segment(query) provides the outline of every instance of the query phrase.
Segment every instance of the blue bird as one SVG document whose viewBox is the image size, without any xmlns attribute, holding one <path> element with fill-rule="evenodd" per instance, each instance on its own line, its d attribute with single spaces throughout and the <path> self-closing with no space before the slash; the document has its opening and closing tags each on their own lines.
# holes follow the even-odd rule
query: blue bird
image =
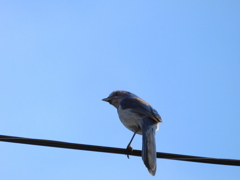
<svg viewBox="0 0 240 180">
<path fill-rule="evenodd" d="M 158 130 L 158 123 L 162 121 L 161 117 L 155 109 L 149 104 L 134 94 L 127 91 L 118 90 L 113 92 L 106 98 L 101 100 L 108 102 L 112 105 L 117 108 L 117 111 L 120 119 L 124 126 L 130 130 L 134 133 L 127 147 L 128 150 L 132 150 L 131 143 L 136 133 L 142 135 L 142 158 L 145 165 L 148 169 L 149 173 L 154 176 L 156 172 L 156 154 L 155 135 L 155 131 Z"/>
</svg>

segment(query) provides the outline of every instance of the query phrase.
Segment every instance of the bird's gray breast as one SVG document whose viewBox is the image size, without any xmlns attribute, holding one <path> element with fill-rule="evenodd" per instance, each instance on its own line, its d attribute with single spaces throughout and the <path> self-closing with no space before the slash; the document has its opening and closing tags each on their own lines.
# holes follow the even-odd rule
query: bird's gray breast
<svg viewBox="0 0 240 180">
<path fill-rule="evenodd" d="M 139 129 L 137 133 L 138 134 L 142 134 L 141 125 L 142 116 L 138 115 L 140 114 L 134 113 L 132 112 L 131 109 L 132 108 L 122 109 L 120 105 L 118 109 L 118 114 L 120 119 L 124 126 L 133 132 L 136 132 L 138 128 Z"/>
</svg>

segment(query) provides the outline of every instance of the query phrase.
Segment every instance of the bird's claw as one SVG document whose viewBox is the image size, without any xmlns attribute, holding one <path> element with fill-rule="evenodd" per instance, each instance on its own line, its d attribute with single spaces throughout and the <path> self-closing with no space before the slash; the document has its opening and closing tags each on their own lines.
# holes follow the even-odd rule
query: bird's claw
<svg viewBox="0 0 240 180">
<path fill-rule="evenodd" d="M 128 152 L 127 157 L 129 160 L 129 154 L 131 154 L 133 151 L 133 149 L 129 144 L 126 149 L 129 153 Z"/>
</svg>

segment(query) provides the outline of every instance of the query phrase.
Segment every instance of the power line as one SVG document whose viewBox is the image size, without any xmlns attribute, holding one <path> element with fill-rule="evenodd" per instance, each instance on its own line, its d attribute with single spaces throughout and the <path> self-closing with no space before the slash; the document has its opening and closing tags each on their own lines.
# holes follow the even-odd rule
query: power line
<svg viewBox="0 0 240 180">
<path fill-rule="evenodd" d="M 125 149 L 120 148 L 108 147 L 91 145 L 72 143 L 58 141 L 48 140 L 38 139 L 28 138 L 9 136 L 4 135 L 0 135 L 0 141 L 16 143 L 35 145 L 54 147 L 71 149 L 92 151 L 109 153 L 124 154 L 124 155 L 128 154 L 134 156 L 141 156 L 141 151 L 139 150 L 134 150 L 131 152 Z M 157 158 L 161 158 L 175 160 L 187 161 L 205 163 L 217 164 L 221 165 L 225 165 L 240 166 L 240 160 L 230 159 L 225 159 L 211 158 L 195 156 L 184 155 L 168 153 L 157 152 Z"/>
</svg>

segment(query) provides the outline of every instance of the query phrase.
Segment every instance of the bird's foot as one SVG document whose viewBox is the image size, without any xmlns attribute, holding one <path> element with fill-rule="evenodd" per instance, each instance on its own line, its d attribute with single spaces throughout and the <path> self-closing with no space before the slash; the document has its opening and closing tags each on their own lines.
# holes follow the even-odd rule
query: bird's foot
<svg viewBox="0 0 240 180">
<path fill-rule="evenodd" d="M 128 160 L 129 159 L 129 155 L 132 154 L 133 150 L 133 149 L 129 144 L 126 149 L 129 153 L 127 155 Z"/>
</svg>

